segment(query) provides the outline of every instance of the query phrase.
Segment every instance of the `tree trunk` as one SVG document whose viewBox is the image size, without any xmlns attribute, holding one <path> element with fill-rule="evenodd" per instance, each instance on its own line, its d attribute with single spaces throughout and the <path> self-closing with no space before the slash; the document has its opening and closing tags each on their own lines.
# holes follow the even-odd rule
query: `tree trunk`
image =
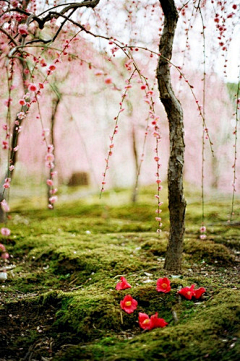
<svg viewBox="0 0 240 361">
<path fill-rule="evenodd" d="M 185 149 L 184 138 L 183 113 L 181 105 L 174 93 L 171 82 L 169 62 L 172 56 L 172 49 L 174 36 L 178 18 L 178 13 L 173 0 L 159 0 L 165 17 L 163 32 L 160 41 L 159 50 L 161 54 L 157 69 L 157 76 L 161 102 L 163 103 L 169 121 L 170 151 L 168 170 L 168 204 L 170 215 L 170 233 L 164 267 L 167 270 L 177 272 L 181 271 L 181 266 L 183 243 L 185 227 L 185 213 L 186 203 L 183 192 L 183 179 L 184 149 Z"/>
<path fill-rule="evenodd" d="M 57 98 L 53 99 L 52 106 L 51 124 L 50 127 L 50 144 L 53 145 L 53 153 L 55 156 L 55 142 L 54 131 L 55 127 L 56 115 L 58 109 L 59 103 L 60 105 L 61 96 L 58 91 L 59 96 L 58 94 Z M 47 203 L 49 203 L 49 198 L 52 196 L 51 191 L 52 186 L 47 186 Z M 53 171 L 52 167 L 49 171 L 49 177 L 51 180 L 51 172 Z M 52 209 L 54 208 L 54 204 L 52 204 Z"/>
<path fill-rule="evenodd" d="M 20 136 L 19 128 L 21 125 L 24 119 L 20 120 L 16 115 L 15 121 L 19 123 L 17 125 L 14 121 L 14 123 L 12 131 L 11 148 L 10 147 L 9 163 L 4 177 L 2 178 L 0 186 L 1 187 L 0 196 L 0 203 L 5 197 L 4 192 L 3 185 L 5 181 L 5 178 L 11 178 L 12 180 L 14 171 L 13 169 L 10 173 L 9 166 L 10 165 L 14 166 L 16 165 L 18 152 L 13 149 L 18 146 L 19 134 Z M 25 84 L 26 79 L 27 79 L 26 75 L 24 71 L 27 67 L 24 61 L 20 60 L 20 64 L 22 68 L 21 75 L 22 73 L 22 78 L 23 88 L 25 95 L 27 92 L 27 88 Z M 2 208 L 0 206 L 0 223 L 4 223 L 6 219 L 6 215 Z M 25 105 L 21 111 L 26 112 L 28 109 L 26 105 Z"/>
<path fill-rule="evenodd" d="M 136 140 L 136 135 L 134 125 L 132 127 L 132 134 L 131 132 L 132 138 L 132 146 L 134 159 L 135 167 L 135 181 L 132 196 L 132 203 L 134 203 L 134 205 L 137 201 L 138 191 L 139 171 L 138 156 Z"/>
</svg>

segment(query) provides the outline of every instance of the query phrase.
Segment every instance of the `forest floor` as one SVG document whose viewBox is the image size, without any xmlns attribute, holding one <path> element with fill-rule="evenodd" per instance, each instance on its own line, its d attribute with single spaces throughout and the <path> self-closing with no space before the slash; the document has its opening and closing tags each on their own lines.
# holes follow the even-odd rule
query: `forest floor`
<svg viewBox="0 0 240 361">
<path fill-rule="evenodd" d="M 239 290 L 240 250 L 240 199 L 236 200 L 234 220 L 228 223 L 228 216 L 231 210 L 231 198 L 214 193 L 205 200 L 205 224 L 207 228 L 207 240 L 200 240 L 201 212 L 201 198 L 198 193 L 185 191 L 188 203 L 186 215 L 186 231 L 184 247 L 182 274 L 174 274 L 163 270 L 169 227 L 166 193 L 161 215 L 163 226 L 160 238 L 156 232 L 154 188 L 142 189 L 137 204 L 129 203 L 130 192 L 124 190 L 105 193 L 101 202 L 94 194 L 74 200 L 73 196 L 67 201 L 60 200 L 53 211 L 42 208 L 43 199 L 18 199 L 11 206 L 11 217 L 6 225 L 12 230 L 8 239 L 1 238 L 11 256 L 8 263 L 8 279 L 0 284 L 0 361 L 38 360 L 45 361 L 104 360 L 108 361 L 123 360 L 144 360 L 148 361 L 164 359 L 170 361 L 212 360 L 237 361 L 240 356 L 240 294 Z M 156 313 L 168 323 L 167 327 L 144 331 L 138 326 L 138 312 L 146 313 L 150 316 Z M 177 294 L 179 288 L 192 285 L 206 288 L 206 292 L 200 300 L 186 300 Z M 137 310 L 130 315 L 121 310 L 119 303 L 129 293 L 138 303 Z M 156 291 L 156 279 L 165 276 L 171 280 L 171 292 L 164 294 Z M 123 275 L 133 288 L 119 291 L 114 288 Z"/>
</svg>

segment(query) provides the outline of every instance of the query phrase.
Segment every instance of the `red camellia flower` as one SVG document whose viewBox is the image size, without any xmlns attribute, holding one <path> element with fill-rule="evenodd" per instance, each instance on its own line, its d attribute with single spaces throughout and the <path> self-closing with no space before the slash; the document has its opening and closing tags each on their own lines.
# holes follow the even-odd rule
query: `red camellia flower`
<svg viewBox="0 0 240 361">
<path fill-rule="evenodd" d="M 199 299 L 202 295 L 202 294 L 206 292 L 206 289 L 202 287 L 198 288 L 199 289 L 194 290 L 195 285 L 191 285 L 191 287 L 186 287 L 181 289 L 178 293 L 187 299 L 191 300 L 192 298 L 193 297 L 197 299 Z"/>
<path fill-rule="evenodd" d="M 147 314 L 143 313 L 139 313 L 139 317 L 138 318 L 139 322 L 139 326 L 143 329 L 145 329 L 149 330 L 153 328 L 153 323 L 152 321 Z"/>
<path fill-rule="evenodd" d="M 182 288 L 179 292 L 178 290 L 178 294 L 182 295 L 184 297 L 189 300 L 191 300 L 194 295 L 195 291 L 194 290 L 195 285 L 191 285 L 191 287 L 186 287 Z"/>
<path fill-rule="evenodd" d="M 193 296 L 197 299 L 199 299 L 202 295 L 202 294 L 206 292 L 206 289 L 202 287 L 200 288 L 199 288 L 194 291 L 194 295 Z"/>
<path fill-rule="evenodd" d="M 150 319 L 151 319 L 152 322 L 154 327 L 152 328 L 161 328 L 165 327 L 168 323 L 163 319 L 162 318 L 158 318 L 158 313 L 155 313 L 155 315 L 152 315 Z"/>
<path fill-rule="evenodd" d="M 126 295 L 122 301 L 120 301 L 120 305 L 123 310 L 127 313 L 129 314 L 134 312 L 136 310 L 138 303 L 136 300 L 131 297 L 131 295 Z"/>
<path fill-rule="evenodd" d="M 162 318 L 158 318 L 158 313 L 156 313 L 149 318 L 149 317 L 147 314 L 143 313 L 139 313 L 139 324 L 142 329 L 145 329 L 150 330 L 154 328 L 161 328 L 165 327 L 168 323 L 163 319 Z"/>
<path fill-rule="evenodd" d="M 124 277 L 120 277 L 121 281 L 117 283 L 116 288 L 116 290 L 122 290 L 126 289 L 131 288 L 131 286 Z"/>
<path fill-rule="evenodd" d="M 169 279 L 165 277 L 166 278 L 159 278 L 157 281 L 157 286 L 156 288 L 158 292 L 162 292 L 166 293 L 170 292 L 171 288 L 170 284 L 170 280 Z"/>
</svg>

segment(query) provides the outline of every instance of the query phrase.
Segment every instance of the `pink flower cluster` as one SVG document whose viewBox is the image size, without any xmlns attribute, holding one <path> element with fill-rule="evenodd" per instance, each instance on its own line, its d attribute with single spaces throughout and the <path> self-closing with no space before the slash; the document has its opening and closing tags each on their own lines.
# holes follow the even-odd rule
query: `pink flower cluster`
<svg viewBox="0 0 240 361">
<path fill-rule="evenodd" d="M 157 312 L 153 315 L 149 317 L 147 314 L 139 312 L 138 319 L 139 325 L 142 329 L 146 330 L 150 330 L 154 328 L 163 328 L 169 324 L 162 318 L 158 318 L 158 314 Z M 184 287 L 177 293 L 189 300 L 193 297 L 197 299 L 201 298 L 202 294 L 206 292 L 206 289 L 202 287 L 194 290 L 195 285 L 191 285 L 191 287 Z M 138 303 L 132 296 L 128 294 L 120 302 L 120 306 L 126 313 L 131 314 L 137 309 Z M 157 279 L 156 288 L 157 292 L 169 293 L 171 290 L 170 280 L 166 277 Z M 118 282 L 116 286 L 116 290 L 124 290 L 132 287 L 124 277 L 120 277 L 120 282 Z"/>
<path fill-rule="evenodd" d="M 0 256 L 3 260 L 7 260 L 9 257 L 9 255 L 6 251 L 6 249 L 4 245 L 0 243 Z"/>
</svg>

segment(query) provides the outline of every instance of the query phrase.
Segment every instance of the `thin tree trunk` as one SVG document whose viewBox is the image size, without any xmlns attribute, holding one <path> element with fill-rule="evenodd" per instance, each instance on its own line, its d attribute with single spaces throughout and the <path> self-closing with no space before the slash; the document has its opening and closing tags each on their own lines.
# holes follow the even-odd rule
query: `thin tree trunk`
<svg viewBox="0 0 240 361">
<path fill-rule="evenodd" d="M 55 152 L 55 142 L 54 131 L 55 127 L 56 115 L 61 98 L 61 95 L 60 95 L 55 99 L 53 100 L 52 109 L 51 121 L 50 132 L 50 144 L 53 145 L 53 155 Z M 49 198 L 52 196 L 51 191 L 51 186 L 48 186 L 47 189 L 47 201 L 49 204 Z M 53 171 L 52 167 L 49 171 L 49 177 L 51 180 L 51 172 Z M 52 209 L 54 208 L 54 204 L 52 204 Z"/>
<path fill-rule="evenodd" d="M 14 171 L 13 169 L 10 173 L 9 166 L 10 165 L 15 166 L 17 159 L 18 152 L 13 149 L 18 146 L 19 134 L 20 136 L 19 128 L 21 125 L 24 119 L 20 120 L 16 115 L 15 121 L 13 126 L 10 152 L 9 161 L 8 167 L 4 177 L 2 178 L 0 186 L 1 187 L 0 198 L 0 203 L 4 198 L 3 187 L 4 181 L 5 183 L 5 178 L 11 178 L 12 181 Z M 24 61 L 20 60 L 20 64 L 22 68 L 22 82 L 25 95 L 27 92 L 27 88 L 25 84 L 26 79 L 27 79 L 26 75 L 24 71 L 26 68 L 26 64 Z M 4 223 L 6 219 L 6 217 L 5 213 L 1 207 L 0 208 L 0 223 Z M 26 105 L 25 105 L 21 111 L 26 112 L 28 109 Z"/>
<path fill-rule="evenodd" d="M 136 141 L 136 134 L 135 129 L 133 124 L 132 129 L 132 146 L 134 159 L 135 167 L 135 182 L 132 195 L 132 203 L 136 203 L 138 194 L 138 188 L 139 172 L 138 155 Z"/>
<path fill-rule="evenodd" d="M 168 169 L 168 204 L 170 215 L 170 233 L 164 267 L 167 270 L 177 272 L 181 270 L 182 253 L 185 227 L 185 213 L 186 203 L 183 192 L 183 176 L 184 154 L 185 147 L 184 138 L 183 111 L 180 103 L 176 97 L 172 88 L 170 73 L 170 69 L 168 61 L 172 56 L 172 49 L 174 36 L 178 18 L 178 13 L 173 0 L 159 0 L 165 17 L 163 31 L 160 42 L 159 50 L 161 54 L 157 69 L 157 76 L 161 102 L 162 102 L 168 117 L 170 137 L 170 153 Z"/>
</svg>

